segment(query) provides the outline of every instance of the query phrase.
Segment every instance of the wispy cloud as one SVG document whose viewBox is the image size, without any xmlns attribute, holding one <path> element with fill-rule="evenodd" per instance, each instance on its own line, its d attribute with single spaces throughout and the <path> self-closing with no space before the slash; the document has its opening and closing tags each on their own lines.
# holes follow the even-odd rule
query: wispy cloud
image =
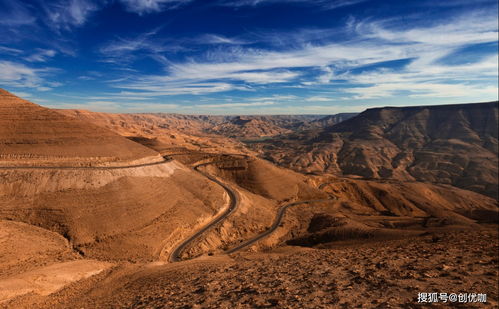
<svg viewBox="0 0 499 309">
<path fill-rule="evenodd" d="M 50 49 L 43 49 L 37 48 L 35 53 L 25 58 L 26 61 L 33 62 L 44 62 L 48 60 L 48 59 L 53 57 L 58 53 L 54 50 Z"/>
<path fill-rule="evenodd" d="M 249 6 L 255 6 L 268 4 L 283 3 L 283 4 L 298 3 L 310 5 L 315 5 L 320 6 L 326 9 L 334 9 L 342 7 L 349 6 L 368 1 L 369 0 L 222 0 L 217 3 L 220 5 L 236 7 Z"/>
<path fill-rule="evenodd" d="M 447 47 L 453 47 L 465 44 L 473 44 L 497 40 L 497 15 L 483 12 L 484 11 L 475 11 L 467 14 L 458 16 L 444 23 L 436 24 L 424 27 L 420 27 L 396 29 L 400 21 L 396 20 L 381 21 L 375 22 L 358 22 L 353 27 L 358 34 L 366 38 L 370 38 L 384 40 L 389 42 L 404 43 L 428 44 L 435 48 L 440 46 Z"/>
<path fill-rule="evenodd" d="M 149 57 L 165 65 L 170 63 L 164 55 L 165 52 L 176 52 L 182 50 L 182 47 L 177 44 L 178 43 L 167 42 L 163 39 L 156 37 L 157 34 L 160 28 L 153 29 L 155 30 L 140 34 L 134 37 L 122 38 L 118 38 L 108 43 L 99 49 L 99 52 L 105 57 L 103 61 L 123 65 L 128 64 L 141 57 Z"/>
<path fill-rule="evenodd" d="M 329 9 L 335 9 L 343 7 L 350 6 L 365 2 L 370 0 L 337 0 L 335 1 L 322 1 L 326 3 L 324 3 L 324 8 Z"/>
<path fill-rule="evenodd" d="M 230 38 L 222 35 L 216 34 L 204 34 L 194 40 L 194 43 L 203 44 L 215 44 L 236 45 L 243 45 L 251 43 L 246 40 L 244 40 L 236 38 Z"/>
<path fill-rule="evenodd" d="M 300 98 L 294 95 L 273 95 L 271 96 L 259 97 L 255 97 L 245 98 L 249 101 L 282 101 L 295 100 Z"/>
<path fill-rule="evenodd" d="M 499 65 L 496 55 L 487 58 L 477 63 L 455 66 L 446 66 L 432 65 L 428 68 L 416 66 L 415 68 L 410 66 L 404 71 L 377 70 L 356 75 L 348 74 L 340 76 L 347 79 L 353 83 L 367 85 L 360 87 L 352 87 L 345 89 L 345 92 L 354 94 L 353 99 L 363 99 L 384 98 L 394 96 L 400 93 L 407 93 L 411 97 L 433 97 L 437 98 L 446 97 L 497 97 L 497 69 Z"/>
<path fill-rule="evenodd" d="M 334 100 L 332 98 L 316 96 L 312 96 L 305 99 L 305 101 L 310 102 L 330 102 Z"/>
<path fill-rule="evenodd" d="M 220 82 L 198 82 L 198 83 L 190 81 L 166 81 L 159 77 L 157 79 L 154 77 L 144 77 L 144 78 L 133 81 L 127 84 L 120 83 L 113 86 L 119 88 L 128 89 L 136 91 L 124 91 L 120 93 L 121 95 L 140 96 L 150 97 L 159 96 L 175 95 L 190 94 L 197 95 L 223 92 L 237 89 L 244 90 L 245 88 L 228 83 Z"/>
<path fill-rule="evenodd" d="M 70 0 L 68 1 L 61 1 L 45 4 L 43 5 L 47 18 L 46 23 L 52 28 L 57 31 L 64 30 L 69 30 L 74 27 L 78 27 L 84 25 L 91 14 L 99 9 L 99 6 L 91 0 Z"/>
<path fill-rule="evenodd" d="M 40 85 L 43 79 L 40 76 L 41 70 L 28 67 L 23 64 L 7 61 L 0 61 L 0 81 L 4 84 L 11 86 L 20 87 L 36 87 Z"/>
<path fill-rule="evenodd" d="M 364 86 L 347 88 L 345 92 L 354 94 L 353 99 L 366 99 L 391 97 L 404 92 L 410 97 L 473 97 L 477 98 L 486 97 L 492 98 L 497 95 L 497 70 L 499 66 L 497 58 L 497 52 L 481 59 L 476 57 L 468 63 L 460 65 L 446 65 L 439 62 L 442 58 L 465 46 L 489 42 L 495 42 L 497 38 L 497 16 L 474 12 L 470 12 L 467 16 L 460 16 L 448 23 L 419 28 L 407 29 L 405 31 L 388 29 L 381 23 L 358 23 L 355 28 L 360 35 L 377 41 L 398 43 L 392 47 L 400 49 L 409 57 L 413 57 L 412 61 L 401 70 L 382 68 L 359 74 L 348 72 L 335 76 L 339 79 L 344 79 L 353 84 L 359 84 Z"/>
<path fill-rule="evenodd" d="M 274 102 L 256 102 L 252 103 L 234 103 L 214 104 L 199 104 L 194 107 L 205 108 L 228 108 L 249 107 L 253 107 L 266 106 L 273 105 L 276 103 Z"/>
<path fill-rule="evenodd" d="M 77 77 L 77 79 L 85 81 L 91 80 L 95 80 L 103 77 L 104 75 L 103 73 L 96 71 L 87 71 L 85 75 L 81 75 Z"/>
<path fill-rule="evenodd" d="M 23 51 L 19 49 L 13 48 L 2 46 L 0 46 L 0 54 L 18 55 L 23 53 Z"/>
<path fill-rule="evenodd" d="M 44 91 L 49 90 L 53 87 L 58 86 L 58 83 L 47 82 L 44 78 L 44 76 L 51 72 L 54 72 L 54 69 L 48 68 L 33 68 L 20 63 L 8 61 L 0 61 L 0 84 L 13 87 L 31 88 L 35 88 L 40 91 Z"/>
<path fill-rule="evenodd" d="M 163 75 L 134 77 L 125 83 L 114 84 L 117 87 L 161 93 L 165 95 L 183 93 L 200 94 L 239 89 L 249 89 L 253 86 L 282 83 L 293 83 L 294 87 L 320 87 L 341 82 L 342 87 L 337 87 L 334 91 L 343 96 L 348 95 L 355 99 L 389 96 L 405 91 L 409 95 L 422 97 L 426 94 L 433 94 L 438 97 L 456 97 L 460 86 L 472 93 L 480 93 L 485 84 L 475 83 L 479 79 L 497 80 L 497 52 L 484 60 L 460 66 L 441 64 L 439 60 L 464 46 L 497 41 L 497 16 L 480 12 L 472 12 L 464 16 L 459 16 L 445 23 L 437 23 L 409 28 L 405 25 L 392 21 L 350 21 L 346 26 L 345 31 L 352 31 L 356 35 L 347 41 L 337 41 L 320 44 L 302 44 L 298 47 L 281 51 L 240 47 L 210 50 L 205 56 L 174 63 L 170 61 L 164 63 L 167 74 Z M 400 68 L 382 67 L 359 73 L 354 69 L 405 59 L 410 59 L 406 65 Z M 491 90 L 485 87 L 483 92 L 490 94 Z M 241 83 L 248 85 L 241 88 Z"/>
<path fill-rule="evenodd" d="M 169 9 L 173 9 L 185 4 L 191 2 L 191 0 L 120 0 L 128 11 L 141 15 L 158 12 Z"/>
</svg>

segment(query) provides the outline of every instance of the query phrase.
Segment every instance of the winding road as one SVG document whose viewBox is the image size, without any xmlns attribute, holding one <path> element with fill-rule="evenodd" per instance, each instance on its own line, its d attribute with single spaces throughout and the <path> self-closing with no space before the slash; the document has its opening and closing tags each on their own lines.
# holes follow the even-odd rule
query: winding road
<svg viewBox="0 0 499 309">
<path fill-rule="evenodd" d="M 183 241 L 174 248 L 170 254 L 169 258 L 169 262 L 178 262 L 182 260 L 181 257 L 182 252 L 196 239 L 201 235 L 219 223 L 226 218 L 235 211 L 239 203 L 239 199 L 237 193 L 229 187 L 214 177 L 206 173 L 199 170 L 199 167 L 205 166 L 211 164 L 222 162 L 223 161 L 214 161 L 216 162 L 201 163 L 203 164 L 195 165 L 193 169 L 209 179 L 222 187 L 227 193 L 230 199 L 228 208 L 221 214 L 219 215 L 194 234 L 188 238 Z"/>
<path fill-rule="evenodd" d="M 265 231 L 258 235 L 229 250 L 225 251 L 226 254 L 231 254 L 242 249 L 251 245 L 264 238 L 268 236 L 276 230 L 280 225 L 287 209 L 295 206 L 320 202 L 325 202 L 334 200 L 336 199 L 318 199 L 316 200 L 309 200 L 290 203 L 283 206 L 278 210 L 275 220 L 271 227 Z"/>
<path fill-rule="evenodd" d="M 228 194 L 230 199 L 230 203 L 228 209 L 214 219 L 194 234 L 177 245 L 170 254 L 169 259 L 170 262 L 178 262 L 182 260 L 181 257 L 182 252 L 196 239 L 201 235 L 222 221 L 235 211 L 239 203 L 239 201 L 237 193 L 225 184 L 214 177 L 206 173 L 199 170 L 199 167 L 221 162 L 232 161 L 229 159 L 227 160 L 221 160 L 204 163 L 196 165 L 193 169 L 222 187 Z M 279 209 L 275 218 L 274 222 L 270 228 L 258 235 L 246 241 L 235 247 L 224 252 L 226 254 L 232 254 L 257 242 L 273 233 L 280 225 L 288 208 L 301 205 L 336 200 L 336 198 L 330 198 L 328 199 L 322 199 L 299 201 L 286 204 Z M 248 159 L 248 155 L 234 154 L 225 154 L 223 155 L 237 156 L 241 156 Z M 327 184 L 322 184 L 318 187 L 321 189 Z M 177 154 L 169 154 L 173 156 Z"/>
</svg>

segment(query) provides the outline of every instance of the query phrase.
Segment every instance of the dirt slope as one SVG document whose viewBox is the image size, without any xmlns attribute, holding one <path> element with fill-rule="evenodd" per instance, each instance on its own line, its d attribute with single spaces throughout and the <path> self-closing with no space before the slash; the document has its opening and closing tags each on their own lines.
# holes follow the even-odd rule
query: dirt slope
<svg viewBox="0 0 499 309">
<path fill-rule="evenodd" d="M 77 161 L 77 164 L 120 162 L 161 160 L 156 152 L 131 141 L 103 128 L 64 116 L 54 111 L 26 101 L 11 94 L 4 90 L 0 89 L 0 161 L 7 163 L 16 160 L 25 164 L 36 161 L 40 164 L 63 162 L 67 165 Z"/>
<path fill-rule="evenodd" d="M 253 193 L 269 199 L 277 200 L 279 202 L 288 201 L 294 199 L 307 199 L 325 197 L 324 193 L 311 186 L 307 181 L 307 177 L 303 175 L 290 170 L 278 167 L 267 161 L 255 158 L 244 160 L 227 161 L 206 166 L 205 169 L 211 174 L 216 175 L 237 185 Z"/>
<path fill-rule="evenodd" d="M 58 234 L 41 228 L 32 226 L 24 223 L 2 220 L 0 220 L 0 279 L 10 275 L 18 274 L 38 267 L 57 262 L 68 261 L 76 258 L 78 255 L 73 252 L 67 240 Z"/>
<path fill-rule="evenodd" d="M 213 216 L 223 204 L 224 195 L 222 190 L 203 177 L 176 162 L 172 161 L 161 165 L 128 169 L 102 170 L 58 170 L 26 170 L 4 171 L 0 180 L 0 218 L 24 222 L 51 230 L 65 236 L 81 252 L 88 256 L 106 259 L 143 260 L 155 260 L 159 258 L 159 253 L 166 245 L 172 245 L 191 231 L 198 223 Z"/>
</svg>

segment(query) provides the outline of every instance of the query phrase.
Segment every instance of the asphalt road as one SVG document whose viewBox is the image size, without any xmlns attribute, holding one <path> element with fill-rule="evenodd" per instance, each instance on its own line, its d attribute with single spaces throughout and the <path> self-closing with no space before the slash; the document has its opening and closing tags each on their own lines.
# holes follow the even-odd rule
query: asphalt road
<svg viewBox="0 0 499 309">
<path fill-rule="evenodd" d="M 189 246 L 191 242 L 192 242 L 201 235 L 222 221 L 235 211 L 239 203 L 239 199 L 237 193 L 229 187 L 212 176 L 199 170 L 199 167 L 215 163 L 222 162 L 217 160 L 216 162 L 212 162 L 200 164 L 195 166 L 194 170 L 200 173 L 212 181 L 219 185 L 226 191 L 229 196 L 230 200 L 229 207 L 225 211 L 210 222 L 191 236 L 183 241 L 170 253 L 169 260 L 171 262 L 176 262 L 181 261 L 181 255 L 185 248 Z"/>
<path fill-rule="evenodd" d="M 224 252 L 227 254 L 230 254 L 240 250 L 251 245 L 264 238 L 268 236 L 272 233 L 279 227 L 281 223 L 285 213 L 288 208 L 296 206 L 305 204 L 309 204 L 318 202 L 322 202 L 334 200 L 335 199 L 319 199 L 315 200 L 310 200 L 290 203 L 283 206 L 279 209 L 273 224 L 269 229 L 251 239 L 250 239 L 235 247 Z"/>
</svg>

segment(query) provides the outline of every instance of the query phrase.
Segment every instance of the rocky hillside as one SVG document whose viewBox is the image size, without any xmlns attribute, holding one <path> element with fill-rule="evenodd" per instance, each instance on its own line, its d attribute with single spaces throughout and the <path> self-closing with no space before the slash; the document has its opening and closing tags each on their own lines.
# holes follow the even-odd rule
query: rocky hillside
<svg viewBox="0 0 499 309">
<path fill-rule="evenodd" d="M 60 165 L 77 164 L 109 164 L 113 162 L 127 161 L 162 160 L 158 153 L 137 143 L 131 141 L 113 132 L 92 124 L 62 115 L 52 110 L 40 106 L 17 97 L 4 90 L 0 89 L 0 162 L 4 165 L 23 163 L 27 165 L 54 164 L 59 161 Z"/>
<path fill-rule="evenodd" d="M 81 110 L 57 110 L 61 114 L 73 117 L 105 127 L 125 136 L 140 136 L 144 137 L 151 136 L 186 139 L 186 135 L 191 136 L 219 136 L 240 139 L 255 139 L 280 135 L 312 128 L 323 128 L 340 122 L 355 116 L 355 113 L 345 113 L 333 115 L 267 115 L 223 116 L 201 115 L 187 115 L 162 113 L 142 114 L 118 114 L 100 113 Z"/>
<path fill-rule="evenodd" d="M 266 158 L 285 166 L 304 172 L 333 173 L 339 175 L 355 175 L 370 179 L 391 179 L 449 184 L 488 195 L 497 198 L 498 170 L 498 102 L 434 106 L 406 107 L 390 107 L 369 109 L 355 117 L 338 124 L 319 129 L 295 133 L 277 139 L 267 140 L 252 146 Z"/>
</svg>

